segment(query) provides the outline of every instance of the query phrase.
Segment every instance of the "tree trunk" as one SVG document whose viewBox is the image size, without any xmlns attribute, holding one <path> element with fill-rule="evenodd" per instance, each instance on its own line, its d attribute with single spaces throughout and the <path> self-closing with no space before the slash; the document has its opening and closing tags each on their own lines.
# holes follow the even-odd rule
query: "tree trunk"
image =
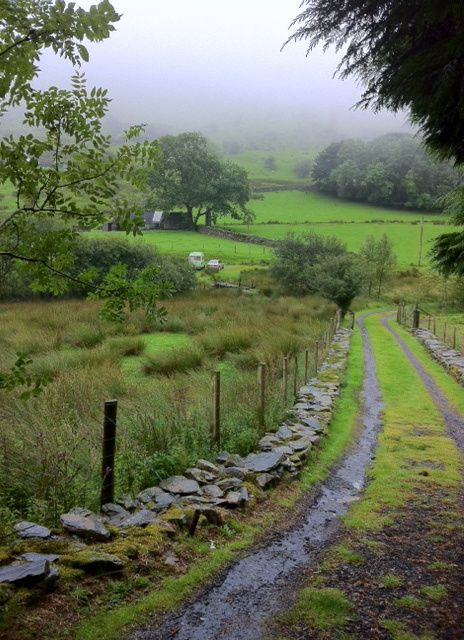
<svg viewBox="0 0 464 640">
<path fill-rule="evenodd" d="M 211 227 L 212 225 L 212 217 L 211 210 L 209 209 L 207 209 L 205 213 L 205 225 Z"/>
<path fill-rule="evenodd" d="M 187 210 L 186 219 L 187 226 L 192 229 L 194 229 L 196 225 L 195 224 L 193 218 L 193 207 L 189 205 L 186 205 Z"/>
</svg>

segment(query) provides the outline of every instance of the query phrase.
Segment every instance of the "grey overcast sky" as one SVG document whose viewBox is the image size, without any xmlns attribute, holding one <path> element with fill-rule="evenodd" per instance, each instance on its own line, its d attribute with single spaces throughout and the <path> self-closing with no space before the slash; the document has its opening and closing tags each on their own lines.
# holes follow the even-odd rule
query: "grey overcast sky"
<svg viewBox="0 0 464 640">
<path fill-rule="evenodd" d="M 299 0 L 116 0 L 112 0 L 116 10 L 123 15 L 108 41 L 89 46 L 91 57 L 85 70 L 89 83 L 107 87 L 113 99 L 111 115 L 117 123 L 148 122 L 160 131 L 194 129 L 220 135 L 223 130 L 263 128 L 288 128 L 302 122 L 324 130 L 329 137 L 356 135 L 370 136 L 391 131 L 407 130 L 406 115 L 380 114 L 351 110 L 362 92 L 354 80 L 342 81 L 333 77 L 338 57 L 332 52 L 315 51 L 307 58 L 305 43 L 289 44 L 282 52 L 280 48 L 289 35 L 289 24 L 299 11 Z M 61 61 L 47 54 L 42 61 L 41 85 L 63 82 L 69 71 Z M 92 2 L 81 0 L 76 3 L 87 8 Z"/>
</svg>

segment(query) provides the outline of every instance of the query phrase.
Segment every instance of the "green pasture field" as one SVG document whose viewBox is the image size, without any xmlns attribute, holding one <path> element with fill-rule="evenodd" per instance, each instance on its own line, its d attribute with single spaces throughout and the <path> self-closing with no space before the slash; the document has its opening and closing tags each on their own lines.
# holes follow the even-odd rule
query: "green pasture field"
<svg viewBox="0 0 464 640">
<path fill-rule="evenodd" d="M 247 233 L 277 240 L 283 239 L 290 233 L 300 236 L 310 233 L 314 233 L 326 236 L 334 236 L 345 243 L 348 249 L 354 252 L 358 251 L 368 235 L 372 235 L 378 240 L 384 233 L 392 240 L 399 266 L 418 265 L 420 234 L 420 225 L 412 223 L 361 223 L 348 224 L 340 223 L 327 224 L 323 223 L 309 224 L 251 225 L 247 229 Z M 424 224 L 422 262 L 423 264 L 429 262 L 427 254 L 430 248 L 431 242 L 434 238 L 441 234 L 453 231 L 455 227 L 431 224 Z M 237 228 L 233 226 L 228 227 L 232 230 Z"/>
<path fill-rule="evenodd" d="M 336 221 L 353 222 L 378 221 L 411 221 L 420 220 L 422 215 L 426 221 L 443 221 L 443 215 L 438 213 L 425 213 L 393 209 L 360 203 L 344 201 L 336 198 L 313 192 L 294 191 L 266 192 L 261 200 L 251 200 L 249 207 L 255 214 L 255 223 L 262 223 L 277 222 L 281 223 L 330 222 Z"/>
<path fill-rule="evenodd" d="M 127 236 L 124 232 L 117 232 L 105 233 L 105 237 L 126 237 L 135 242 L 143 242 L 151 244 L 162 254 L 167 254 L 183 256 L 187 260 L 189 253 L 195 251 L 202 251 L 205 255 L 205 260 L 218 258 L 227 265 L 252 265 L 267 264 L 272 256 L 272 250 L 266 247 L 208 236 L 191 231 L 147 231 L 140 237 Z M 103 232 L 93 231 L 88 234 L 94 237 L 101 236 Z"/>
<path fill-rule="evenodd" d="M 296 162 L 302 160 L 313 160 L 317 154 L 316 150 L 311 151 L 291 150 L 281 151 L 268 151 L 248 150 L 238 154 L 226 156 L 226 159 L 236 163 L 248 172 L 251 181 L 270 182 L 291 182 L 305 184 L 309 183 L 309 178 L 300 178 L 295 175 L 293 171 Z M 264 165 L 264 160 L 270 156 L 274 158 L 276 166 L 275 170 L 266 169 Z"/>
</svg>

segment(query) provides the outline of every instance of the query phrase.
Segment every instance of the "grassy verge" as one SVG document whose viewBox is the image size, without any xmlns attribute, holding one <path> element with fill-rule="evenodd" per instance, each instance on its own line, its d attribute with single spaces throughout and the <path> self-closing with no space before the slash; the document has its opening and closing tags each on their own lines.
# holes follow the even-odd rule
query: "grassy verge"
<svg viewBox="0 0 464 640">
<path fill-rule="evenodd" d="M 399 326 L 392 320 L 392 328 L 399 334 L 410 350 L 418 360 L 425 370 L 432 378 L 440 390 L 446 397 L 450 404 L 459 412 L 464 414 L 464 396 L 462 386 L 444 371 L 443 367 L 433 360 L 428 354 L 424 346 L 406 330 Z"/>
<path fill-rule="evenodd" d="M 298 482 L 290 486 L 279 487 L 273 492 L 272 503 L 266 499 L 244 523 L 234 529 L 239 532 L 236 539 L 228 542 L 223 541 L 214 551 L 200 541 L 193 540 L 192 545 L 201 545 L 201 549 L 196 548 L 197 556 L 201 552 L 185 574 L 179 577 L 170 577 L 162 581 L 157 588 L 138 601 L 116 608 L 103 611 L 82 622 L 73 637 L 77 640 L 112 640 L 120 637 L 123 630 L 136 623 L 140 624 L 147 615 L 164 612 L 174 609 L 197 588 L 234 558 L 237 551 L 249 547 L 260 533 L 278 519 L 282 519 L 300 496 L 317 482 L 324 478 L 331 466 L 340 456 L 356 430 L 359 405 L 359 397 L 362 386 L 362 355 L 360 334 L 356 333 L 353 338 L 347 369 L 344 378 L 342 395 L 338 400 L 328 436 L 324 440 L 320 448 L 313 453 Z"/>
</svg>

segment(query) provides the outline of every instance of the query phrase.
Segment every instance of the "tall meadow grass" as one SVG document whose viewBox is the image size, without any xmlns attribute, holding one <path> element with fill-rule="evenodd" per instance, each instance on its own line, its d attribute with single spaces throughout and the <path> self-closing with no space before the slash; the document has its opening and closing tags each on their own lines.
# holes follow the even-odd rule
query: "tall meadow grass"
<svg viewBox="0 0 464 640">
<path fill-rule="evenodd" d="M 215 454 L 210 445 L 211 373 L 218 368 L 221 372 L 221 448 L 244 455 L 254 448 L 259 438 L 257 364 L 263 361 L 267 366 L 266 405 L 266 428 L 276 427 L 286 408 L 282 393 L 282 357 L 301 354 L 306 347 L 312 350 L 334 308 L 319 298 L 270 298 L 259 295 L 247 295 L 237 291 L 197 290 L 166 302 L 168 316 L 165 325 L 159 326 L 135 312 L 125 325 L 113 325 L 98 319 L 98 305 L 85 301 L 70 301 L 5 304 L 0 306 L 0 349 L 4 366 L 11 364 L 19 351 L 32 353 L 34 372 L 50 377 L 50 381 L 39 397 L 26 401 L 19 400 L 19 393 L 0 392 L 0 512 L 56 524 L 61 512 L 77 504 L 98 509 L 103 401 L 118 398 L 117 457 L 116 479 L 118 492 L 135 493 L 169 475 L 181 472 L 199 457 L 212 458 Z M 185 334 L 185 344 L 163 347 L 164 335 L 168 344 L 179 330 Z M 157 331 L 156 349 L 152 351 L 144 335 Z M 298 382 L 302 382 L 301 363 Z"/>
</svg>

